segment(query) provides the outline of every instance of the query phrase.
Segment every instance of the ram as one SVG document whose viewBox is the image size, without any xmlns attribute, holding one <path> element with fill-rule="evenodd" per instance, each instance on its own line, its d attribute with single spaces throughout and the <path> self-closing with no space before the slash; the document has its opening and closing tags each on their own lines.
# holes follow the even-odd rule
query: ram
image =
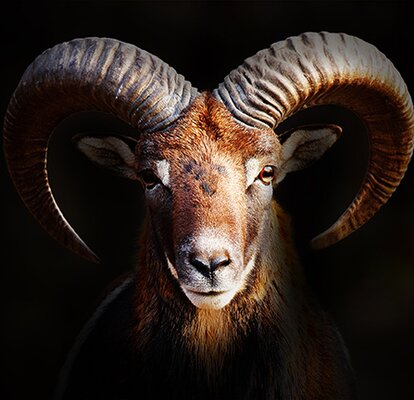
<svg viewBox="0 0 414 400">
<path fill-rule="evenodd" d="M 60 399 L 129 399 L 144 398 L 195 399 L 349 399 L 355 397 L 354 380 L 345 347 L 335 326 L 310 293 L 293 243 L 289 219 L 273 197 L 273 190 L 287 173 L 301 169 L 321 156 L 338 139 L 341 129 L 334 125 L 303 126 L 282 135 L 275 134 L 276 126 L 304 107 L 333 104 L 355 111 L 365 124 L 371 146 L 366 174 L 357 195 L 335 224 L 312 241 L 314 248 L 324 248 L 342 239 L 367 222 L 390 197 L 405 173 L 413 148 L 413 108 L 407 88 L 391 62 L 373 46 L 348 34 L 308 33 L 279 42 L 253 56 L 228 75 L 215 91 L 200 93 L 160 59 L 136 47 L 113 39 L 85 38 L 59 44 L 40 55 L 26 70 L 11 100 L 4 124 L 4 147 L 10 173 L 23 202 L 49 234 L 73 252 L 95 262 L 99 260 L 74 231 L 59 210 L 50 189 L 46 167 L 48 142 L 55 127 L 66 117 L 77 112 L 93 110 L 110 113 L 136 128 L 137 137 L 77 135 L 74 139 L 79 149 L 97 164 L 143 184 L 148 212 L 133 273 L 110 293 L 81 332 L 62 372 L 56 396 Z"/>
</svg>

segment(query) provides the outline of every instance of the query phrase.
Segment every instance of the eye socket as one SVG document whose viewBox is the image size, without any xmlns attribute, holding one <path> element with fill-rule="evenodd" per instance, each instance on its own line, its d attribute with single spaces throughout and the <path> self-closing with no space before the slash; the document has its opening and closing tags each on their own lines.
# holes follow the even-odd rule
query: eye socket
<svg viewBox="0 0 414 400">
<path fill-rule="evenodd" d="M 150 189 L 154 188 L 157 184 L 161 183 L 160 179 L 156 176 L 152 170 L 147 169 L 140 172 L 140 177 L 142 182 L 146 189 Z"/>
<path fill-rule="evenodd" d="M 260 179 L 262 183 L 266 185 L 270 185 L 273 180 L 275 176 L 275 172 L 274 167 L 267 165 L 262 169 L 258 176 L 258 179 Z"/>
</svg>

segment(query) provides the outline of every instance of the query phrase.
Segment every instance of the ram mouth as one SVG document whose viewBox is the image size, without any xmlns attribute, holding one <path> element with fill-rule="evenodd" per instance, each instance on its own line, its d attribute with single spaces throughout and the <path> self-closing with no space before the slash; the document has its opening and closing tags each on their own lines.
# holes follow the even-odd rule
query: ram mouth
<svg viewBox="0 0 414 400">
<path fill-rule="evenodd" d="M 220 291 L 216 290 L 204 291 L 199 291 L 183 287 L 184 292 L 192 304 L 198 308 L 203 309 L 220 309 L 227 305 L 233 298 L 237 290 L 225 290 Z"/>
<path fill-rule="evenodd" d="M 228 292 L 226 291 L 215 291 L 201 292 L 190 290 L 188 291 L 191 292 L 191 293 L 199 296 L 208 297 L 218 296 L 224 294 Z"/>
</svg>

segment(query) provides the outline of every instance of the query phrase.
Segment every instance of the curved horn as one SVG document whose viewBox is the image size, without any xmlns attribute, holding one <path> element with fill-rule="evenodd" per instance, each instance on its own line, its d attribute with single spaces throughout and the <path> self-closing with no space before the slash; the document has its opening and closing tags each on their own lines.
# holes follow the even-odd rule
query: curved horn
<svg viewBox="0 0 414 400">
<path fill-rule="evenodd" d="M 274 44 L 268 49 L 262 50 L 229 74 L 214 93 L 215 97 L 224 103 L 237 121 L 247 126 L 259 128 L 274 128 L 292 114 L 305 107 L 327 104 L 341 105 L 355 112 L 363 121 L 367 129 L 370 145 L 370 158 L 365 177 L 356 196 L 346 210 L 332 226 L 314 239 L 311 244 L 316 248 L 326 247 L 346 237 L 369 220 L 390 197 L 403 177 L 413 150 L 414 119 L 412 101 L 402 78 L 391 62 L 373 46 L 357 38 L 348 35 L 322 32 L 318 33 L 306 33 Z"/>
<path fill-rule="evenodd" d="M 111 113 L 143 132 L 161 131 L 174 122 L 197 95 L 197 91 L 173 69 L 156 57 L 134 46 L 113 39 L 85 38 L 59 44 L 40 55 L 26 70 L 11 100 L 6 114 L 4 126 L 4 149 L 8 167 L 14 183 L 26 206 L 49 234 L 73 252 L 93 261 L 98 259 L 66 221 L 54 199 L 49 185 L 46 165 L 48 144 L 49 139 L 55 127 L 66 117 L 76 112 L 93 110 Z"/>
</svg>

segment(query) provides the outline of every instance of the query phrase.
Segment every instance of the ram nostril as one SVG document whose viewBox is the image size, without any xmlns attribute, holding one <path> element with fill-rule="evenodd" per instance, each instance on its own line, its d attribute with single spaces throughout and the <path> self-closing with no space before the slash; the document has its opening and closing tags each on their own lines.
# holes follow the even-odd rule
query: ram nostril
<svg viewBox="0 0 414 400">
<path fill-rule="evenodd" d="M 190 264 L 196 268 L 202 275 L 209 277 L 211 274 L 212 270 L 211 270 L 209 262 L 206 260 L 201 259 L 196 257 L 190 257 Z"/>
<path fill-rule="evenodd" d="M 231 262 L 231 261 L 228 257 L 224 256 L 220 257 L 218 257 L 212 260 L 211 260 L 210 264 L 211 268 L 213 271 L 217 269 L 217 268 L 224 267 L 228 266 Z"/>
</svg>

